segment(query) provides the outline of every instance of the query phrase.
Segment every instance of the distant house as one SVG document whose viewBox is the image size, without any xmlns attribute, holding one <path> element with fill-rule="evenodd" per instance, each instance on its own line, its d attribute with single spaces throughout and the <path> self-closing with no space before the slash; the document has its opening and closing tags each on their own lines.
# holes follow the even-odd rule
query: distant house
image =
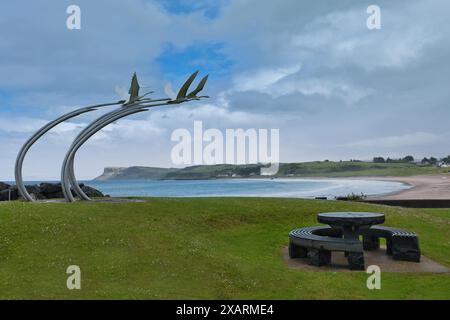
<svg viewBox="0 0 450 320">
<path fill-rule="evenodd" d="M 445 167 L 445 168 L 450 166 L 445 162 L 442 161 L 438 163 L 437 166 L 440 167 Z"/>
</svg>

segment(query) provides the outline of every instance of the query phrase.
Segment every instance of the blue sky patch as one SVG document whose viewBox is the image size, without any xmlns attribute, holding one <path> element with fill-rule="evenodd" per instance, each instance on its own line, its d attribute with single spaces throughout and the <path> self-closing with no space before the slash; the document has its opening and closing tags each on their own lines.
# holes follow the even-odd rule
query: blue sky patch
<svg viewBox="0 0 450 320">
<path fill-rule="evenodd" d="M 202 12 L 207 18 L 213 19 L 220 15 L 221 10 L 225 5 L 229 3 L 229 0 L 156 0 L 157 3 L 161 4 L 164 9 L 170 13 L 175 14 L 188 14 L 196 12 Z"/>
<path fill-rule="evenodd" d="M 176 78 L 190 73 L 194 70 L 199 70 L 204 74 L 208 73 L 217 76 L 223 76 L 228 74 L 229 70 L 232 65 L 232 61 L 227 57 L 223 50 L 224 45 L 220 43 L 198 42 L 183 49 L 179 49 L 170 44 L 167 45 L 163 52 L 157 60 L 162 70 L 167 76 Z"/>
</svg>

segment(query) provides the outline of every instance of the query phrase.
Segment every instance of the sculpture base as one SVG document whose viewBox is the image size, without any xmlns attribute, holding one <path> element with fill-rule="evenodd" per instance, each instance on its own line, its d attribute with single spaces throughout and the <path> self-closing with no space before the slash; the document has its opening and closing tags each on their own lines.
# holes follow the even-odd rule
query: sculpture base
<svg viewBox="0 0 450 320">
<path fill-rule="evenodd" d="M 381 246 L 380 250 L 366 251 L 364 253 L 365 266 L 374 265 L 378 265 L 383 272 L 398 272 L 439 273 L 450 273 L 450 268 L 447 267 L 422 255 L 420 263 L 417 263 L 408 261 L 394 260 L 393 255 L 386 255 L 386 246 Z M 287 245 L 282 251 L 283 260 L 289 268 L 296 269 L 300 271 L 317 272 L 359 272 L 349 269 L 348 261 L 343 252 L 333 252 L 330 265 L 324 265 L 320 267 L 309 264 L 309 259 L 301 258 L 297 258 L 293 259 L 289 257 Z"/>
</svg>

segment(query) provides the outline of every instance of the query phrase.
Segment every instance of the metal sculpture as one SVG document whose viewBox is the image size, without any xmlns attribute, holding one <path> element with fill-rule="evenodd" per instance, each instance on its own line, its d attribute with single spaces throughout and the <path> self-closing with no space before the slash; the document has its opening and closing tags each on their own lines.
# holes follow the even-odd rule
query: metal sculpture
<svg viewBox="0 0 450 320">
<path fill-rule="evenodd" d="M 40 139 L 46 133 L 61 123 L 77 116 L 85 113 L 94 111 L 102 107 L 117 105 L 125 103 L 125 101 L 119 101 L 117 102 L 101 104 L 85 107 L 80 108 L 66 114 L 65 114 L 50 122 L 41 128 L 33 135 L 27 140 L 20 150 L 16 159 L 15 166 L 15 179 L 19 194 L 27 201 L 34 201 L 35 199 L 29 193 L 26 188 L 24 183 L 22 174 L 23 170 L 23 164 L 25 157 L 27 153 L 34 143 Z"/>
<path fill-rule="evenodd" d="M 129 91 L 130 97 L 127 103 L 125 100 L 121 107 L 121 108 L 115 110 L 114 112 L 119 111 L 137 101 L 149 101 L 152 99 L 145 99 L 143 98 L 154 91 L 150 91 L 141 96 L 139 94 L 140 87 L 138 82 L 136 73 L 134 73 L 132 78 L 131 85 Z M 77 182 L 75 177 L 74 170 L 73 158 L 69 160 L 69 171 L 68 173 L 70 182 L 73 188 L 73 190 L 80 198 L 85 200 L 89 200 L 89 198 L 84 192 Z M 97 119 L 91 125 L 98 123 L 105 120 L 110 117 L 113 112 L 111 112 L 103 115 Z M 89 126 L 79 133 L 75 140 L 76 141 L 78 139 L 91 127 Z"/>
<path fill-rule="evenodd" d="M 97 132 L 108 125 L 120 119 L 133 114 L 146 111 L 150 108 L 164 105 L 177 104 L 208 97 L 196 95 L 202 91 L 209 76 L 205 76 L 199 83 L 195 90 L 188 94 L 187 92 L 198 73 L 198 70 L 188 78 L 179 91 L 177 97 L 173 99 L 168 98 L 162 99 L 158 99 L 144 98 L 149 94 L 153 93 L 153 90 L 139 96 L 140 88 L 136 73 L 133 74 L 131 85 L 129 91 L 130 96 L 128 101 L 122 100 L 115 102 L 101 104 L 80 108 L 63 115 L 47 124 L 41 128 L 32 136 L 27 140 L 20 150 L 17 157 L 15 167 L 15 178 L 19 193 L 25 201 L 35 201 L 32 195 L 28 192 L 24 183 L 22 174 L 24 158 L 31 147 L 38 140 L 46 133 L 59 124 L 72 118 L 85 113 L 94 111 L 99 108 L 108 106 L 121 105 L 119 108 L 103 115 L 97 119 L 80 132 L 72 144 L 64 159 L 63 165 L 61 171 L 61 184 L 65 199 L 70 202 L 75 201 L 72 193 L 71 186 L 73 187 L 73 191 L 83 200 L 91 200 L 83 191 L 76 180 L 74 169 L 74 160 L 77 150 L 91 137 Z"/>
<path fill-rule="evenodd" d="M 61 171 L 61 181 L 63 193 L 66 200 L 70 202 L 76 201 L 71 191 L 71 184 L 75 192 L 84 200 L 91 200 L 81 189 L 76 181 L 73 164 L 76 153 L 81 146 L 91 137 L 97 132 L 108 125 L 120 119 L 130 115 L 146 111 L 150 108 L 164 105 L 177 104 L 208 97 L 206 96 L 197 96 L 198 93 L 202 91 L 209 76 L 204 77 L 199 83 L 195 90 L 188 94 L 187 92 L 198 73 L 197 71 L 189 77 L 187 81 L 184 83 L 175 99 L 144 99 L 144 95 L 139 97 L 139 87 L 137 77 L 133 75 L 132 84 L 130 90 L 130 100 L 120 108 L 102 116 L 84 129 L 74 141 L 71 146 L 64 159 Z"/>
</svg>

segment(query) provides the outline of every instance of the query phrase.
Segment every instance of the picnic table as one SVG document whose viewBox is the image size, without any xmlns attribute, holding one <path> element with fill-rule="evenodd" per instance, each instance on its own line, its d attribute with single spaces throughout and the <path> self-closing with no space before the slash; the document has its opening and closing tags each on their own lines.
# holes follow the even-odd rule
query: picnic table
<svg viewBox="0 0 450 320">
<path fill-rule="evenodd" d="M 359 235 L 361 234 L 361 230 L 367 229 L 374 225 L 381 224 L 385 222 L 385 218 L 384 214 L 380 213 L 362 212 L 327 212 L 325 213 L 318 213 L 317 218 L 318 222 L 330 225 L 333 228 L 337 228 L 342 229 L 343 233 L 343 237 L 346 239 L 359 239 Z"/>
<path fill-rule="evenodd" d="M 329 225 L 325 226 L 305 227 L 292 230 L 289 234 L 289 254 L 291 258 L 309 258 L 311 264 L 318 266 L 327 265 L 331 264 L 331 253 L 337 251 L 344 252 L 348 260 L 350 269 L 357 270 L 363 270 L 365 266 L 364 261 L 364 250 L 380 250 L 380 238 L 386 238 L 386 253 L 392 256 L 394 260 L 401 260 L 419 262 L 421 254 L 419 246 L 418 236 L 413 232 L 395 228 L 380 226 L 376 226 L 385 222 L 385 217 L 383 213 L 365 212 L 325 212 L 317 214 L 318 222 Z M 361 235 L 363 240 L 360 240 Z"/>
</svg>

